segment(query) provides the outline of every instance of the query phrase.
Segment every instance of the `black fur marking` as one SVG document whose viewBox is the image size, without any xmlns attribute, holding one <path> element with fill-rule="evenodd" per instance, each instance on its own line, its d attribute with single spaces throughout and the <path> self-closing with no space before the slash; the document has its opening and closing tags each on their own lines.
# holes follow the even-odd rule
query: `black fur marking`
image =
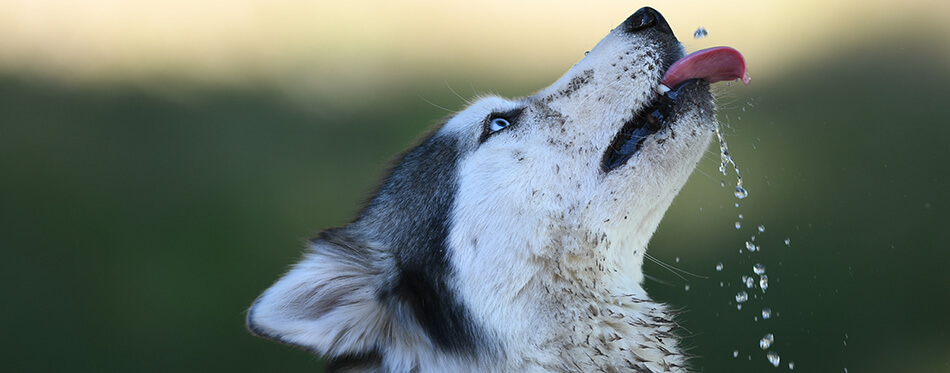
<svg viewBox="0 0 950 373">
<path fill-rule="evenodd" d="M 456 165 L 459 158 L 458 139 L 433 134 L 416 147 L 406 153 L 400 163 L 395 166 L 375 197 L 366 208 L 354 225 L 364 225 L 365 228 L 356 227 L 356 231 L 376 233 L 372 240 L 388 245 L 396 262 L 397 270 L 394 280 L 379 290 L 378 296 L 382 304 L 389 305 L 397 318 L 406 317 L 416 320 L 439 349 L 460 354 L 475 354 L 478 342 L 483 339 L 465 307 L 449 285 L 453 270 L 448 261 L 446 243 L 450 225 L 449 219 L 457 188 Z"/>
</svg>

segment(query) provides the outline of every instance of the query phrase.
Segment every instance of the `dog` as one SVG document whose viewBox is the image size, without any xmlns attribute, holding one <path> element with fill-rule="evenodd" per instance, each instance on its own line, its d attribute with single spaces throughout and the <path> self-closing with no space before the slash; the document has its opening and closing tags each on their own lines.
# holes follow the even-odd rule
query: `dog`
<svg viewBox="0 0 950 373">
<path fill-rule="evenodd" d="M 748 77 L 742 55 L 728 47 L 713 48 L 686 55 L 660 12 L 642 7 L 611 32 L 577 64 L 552 85 L 531 96 L 515 100 L 486 96 L 447 120 L 402 156 L 353 223 L 324 231 L 311 240 L 304 258 L 255 301 L 247 313 L 247 327 L 256 335 L 306 349 L 328 358 L 330 371 L 377 372 L 414 372 L 687 371 L 687 355 L 677 347 L 676 324 L 666 307 L 650 300 L 643 288 L 642 263 L 649 240 L 672 201 L 704 153 L 717 126 L 710 82 Z"/>
</svg>

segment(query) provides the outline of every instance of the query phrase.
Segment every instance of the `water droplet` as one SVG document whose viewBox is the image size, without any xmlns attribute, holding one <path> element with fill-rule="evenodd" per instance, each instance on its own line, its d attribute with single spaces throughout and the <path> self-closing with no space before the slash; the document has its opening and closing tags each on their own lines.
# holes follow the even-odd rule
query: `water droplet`
<svg viewBox="0 0 950 373">
<path fill-rule="evenodd" d="M 743 219 L 743 214 L 740 214 L 738 215 L 739 219 Z"/>
<path fill-rule="evenodd" d="M 734 205 L 737 209 L 739 207 L 739 203 L 735 203 Z"/>
<path fill-rule="evenodd" d="M 585 56 L 589 55 L 590 51 L 585 51 L 584 54 Z"/>
<path fill-rule="evenodd" d="M 778 367 L 780 364 L 780 358 L 779 354 L 774 351 L 769 351 L 767 354 L 768 361 L 775 367 Z"/>
<path fill-rule="evenodd" d="M 762 318 L 764 319 L 768 319 L 772 316 L 771 315 L 772 312 L 770 308 L 766 307 L 767 308 L 763 308 L 762 313 Z"/>
<path fill-rule="evenodd" d="M 717 125 L 716 133 L 719 140 L 720 150 L 720 165 L 719 170 L 723 175 L 727 175 L 727 165 L 731 164 L 736 173 L 737 180 L 737 184 L 735 195 L 741 199 L 746 197 L 749 193 L 741 186 L 743 185 L 741 176 L 738 167 L 729 153 L 728 148 L 720 127 Z M 739 207 L 737 203 L 735 207 Z"/>
<path fill-rule="evenodd" d="M 763 293 L 767 290 L 768 286 L 768 279 L 767 275 L 763 274 L 760 277 L 759 284 L 761 289 Z"/>
<path fill-rule="evenodd" d="M 766 268 L 763 264 L 759 263 L 757 263 L 753 266 L 753 270 L 755 274 L 761 275 L 765 273 L 766 272 Z"/>
<path fill-rule="evenodd" d="M 748 191 L 741 186 L 737 186 L 735 192 L 735 196 L 740 199 L 745 199 L 748 195 Z"/>
<path fill-rule="evenodd" d="M 722 271 L 723 267 L 723 263 L 722 262 L 718 262 L 716 265 L 716 271 Z"/>
<path fill-rule="evenodd" d="M 763 225 L 759 225 L 758 228 L 758 230 L 760 233 L 765 231 L 765 226 Z"/>
<path fill-rule="evenodd" d="M 704 27 L 700 27 L 695 30 L 693 37 L 696 39 L 701 39 L 707 36 L 708 32 Z"/>
<path fill-rule="evenodd" d="M 680 258 L 679 257 L 675 257 L 675 262 L 678 263 L 680 262 Z"/>
<path fill-rule="evenodd" d="M 720 287 L 724 287 L 724 282 L 721 281 L 720 283 Z"/>
<path fill-rule="evenodd" d="M 733 357 L 736 358 L 738 357 L 739 352 L 738 350 L 734 350 L 733 353 Z"/>
<path fill-rule="evenodd" d="M 725 187 L 726 184 L 724 180 L 722 180 L 720 184 L 722 186 L 720 187 Z"/>
<path fill-rule="evenodd" d="M 786 246 L 790 246 L 790 238 L 786 238 L 784 241 L 784 242 Z"/>
<path fill-rule="evenodd" d="M 789 361 L 788 365 L 789 369 L 790 370 L 794 370 L 794 363 L 793 361 Z"/>
<path fill-rule="evenodd" d="M 690 289 L 690 285 L 688 284 L 687 284 L 684 286 L 684 290 L 687 291 L 691 290 Z"/>
<path fill-rule="evenodd" d="M 745 276 L 742 276 L 742 281 L 746 286 L 746 287 L 751 289 L 752 288 L 754 287 L 754 278 L 747 276 L 743 275 Z"/>
<path fill-rule="evenodd" d="M 774 337 L 772 333 L 768 333 L 760 339 L 760 347 L 763 351 L 767 349 L 771 346 L 774 341 Z"/>
<path fill-rule="evenodd" d="M 735 227 L 736 229 L 740 229 L 741 227 L 741 223 L 738 221 L 735 222 Z"/>
<path fill-rule="evenodd" d="M 738 303 L 742 303 L 748 300 L 748 295 L 745 291 L 741 291 L 736 294 L 735 298 Z"/>
<path fill-rule="evenodd" d="M 756 246 L 751 242 L 750 241 L 746 241 L 745 244 L 746 249 L 750 251 L 755 251 Z"/>
</svg>

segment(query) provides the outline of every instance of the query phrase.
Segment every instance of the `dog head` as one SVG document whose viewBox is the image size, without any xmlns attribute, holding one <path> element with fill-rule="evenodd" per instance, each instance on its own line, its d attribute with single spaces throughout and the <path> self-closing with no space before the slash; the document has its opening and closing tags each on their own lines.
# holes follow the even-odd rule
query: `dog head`
<svg viewBox="0 0 950 373">
<path fill-rule="evenodd" d="M 646 245 L 671 202 L 706 149 L 716 125 L 709 81 L 744 77 L 744 64 L 732 49 L 711 50 L 697 57 L 687 57 L 660 13 L 644 7 L 615 29 L 557 82 L 534 95 L 516 100 L 486 96 L 457 114 L 404 155 L 358 218 L 348 226 L 323 232 L 312 243 L 308 256 L 261 296 L 249 311 L 248 325 L 256 334 L 313 350 L 321 354 L 363 364 L 381 364 L 398 369 L 468 366 L 518 353 L 510 346 L 535 346 L 554 335 L 550 324 L 567 313 L 557 312 L 609 300 L 615 294 L 644 296 L 641 268 Z"/>
</svg>

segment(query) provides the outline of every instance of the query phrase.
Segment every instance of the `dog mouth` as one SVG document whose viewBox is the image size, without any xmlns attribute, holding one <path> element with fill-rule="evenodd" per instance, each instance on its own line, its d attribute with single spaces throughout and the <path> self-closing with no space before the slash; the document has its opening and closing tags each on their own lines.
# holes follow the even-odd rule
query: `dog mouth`
<svg viewBox="0 0 950 373">
<path fill-rule="evenodd" d="M 733 48 L 725 47 L 715 47 L 694 52 L 674 62 L 667 70 L 656 89 L 657 96 L 654 100 L 633 115 L 631 119 L 625 122 L 604 154 L 601 166 L 604 172 L 609 172 L 627 163 L 640 149 L 647 138 L 672 124 L 675 120 L 675 109 L 680 101 L 685 101 L 682 93 L 690 87 L 699 84 L 703 81 L 711 84 L 719 81 L 739 79 L 747 85 L 750 80 L 743 56 Z"/>
</svg>

